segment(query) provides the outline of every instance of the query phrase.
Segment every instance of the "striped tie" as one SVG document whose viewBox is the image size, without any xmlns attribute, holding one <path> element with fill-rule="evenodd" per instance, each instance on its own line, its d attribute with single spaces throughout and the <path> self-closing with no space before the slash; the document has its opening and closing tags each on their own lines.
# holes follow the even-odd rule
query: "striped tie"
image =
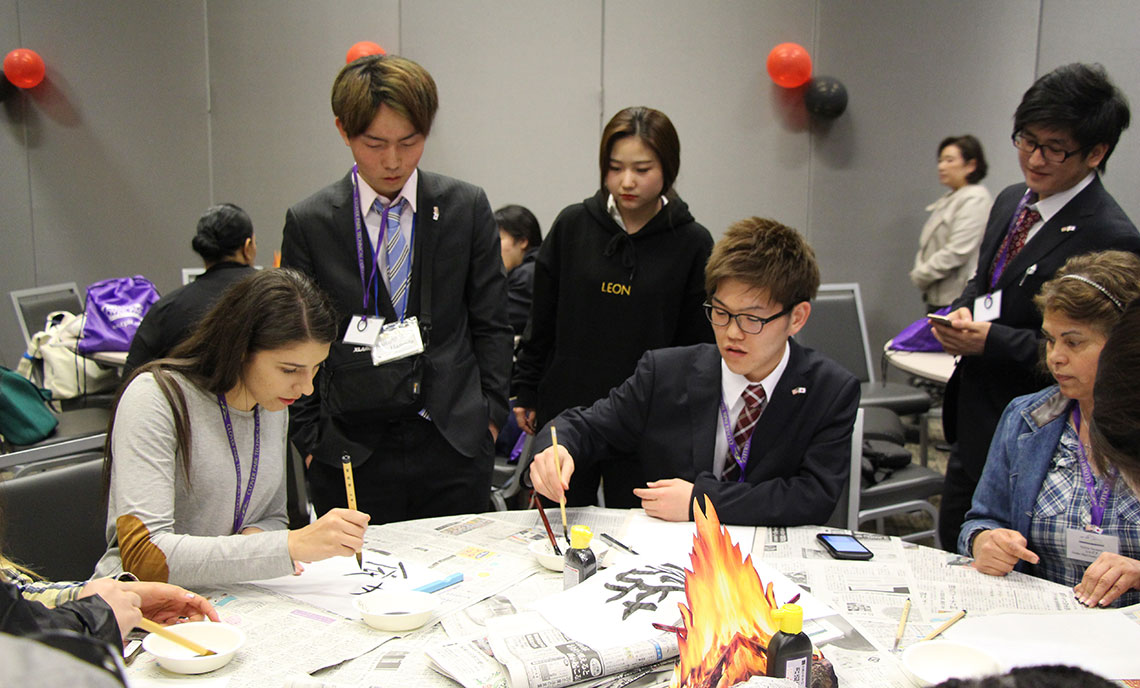
<svg viewBox="0 0 1140 688">
<path fill-rule="evenodd" d="M 766 405 L 766 394 L 762 384 L 757 383 L 747 386 L 742 395 L 745 405 L 738 418 L 734 430 L 734 439 L 738 451 L 742 452 L 749 442 L 753 431 L 758 420 Z M 722 479 L 728 481 L 738 481 L 742 469 L 730 453 Z"/>
<path fill-rule="evenodd" d="M 373 207 L 381 212 L 382 222 L 386 229 L 384 241 L 387 264 L 387 273 L 392 304 L 398 320 L 402 321 L 405 315 L 409 288 L 411 260 L 410 247 L 400 231 L 400 217 L 406 200 L 402 198 L 387 208 L 383 208 L 378 198 Z"/>
</svg>

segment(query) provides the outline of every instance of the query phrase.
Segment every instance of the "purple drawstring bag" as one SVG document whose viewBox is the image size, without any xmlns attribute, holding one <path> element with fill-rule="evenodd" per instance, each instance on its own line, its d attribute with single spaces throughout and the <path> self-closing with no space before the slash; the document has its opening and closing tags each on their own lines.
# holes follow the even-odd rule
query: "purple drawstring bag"
<svg viewBox="0 0 1140 688">
<path fill-rule="evenodd" d="M 159 299 L 159 294 L 153 283 L 141 276 L 108 279 L 91 284 L 86 290 L 85 322 L 77 347 L 79 353 L 85 355 L 102 351 L 128 351 L 133 337 L 150 306 Z"/>
<path fill-rule="evenodd" d="M 892 350 L 922 352 L 940 352 L 944 350 L 941 344 L 934 336 L 931 331 L 931 325 L 925 316 L 902 329 L 893 339 L 890 347 Z M 933 314 L 944 315 L 949 313 L 951 307 L 948 306 L 937 310 Z"/>
</svg>

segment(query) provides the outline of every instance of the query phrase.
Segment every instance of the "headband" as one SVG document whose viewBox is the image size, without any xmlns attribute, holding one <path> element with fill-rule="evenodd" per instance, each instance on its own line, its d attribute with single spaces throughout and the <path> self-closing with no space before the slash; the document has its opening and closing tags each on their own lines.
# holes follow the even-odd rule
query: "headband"
<svg viewBox="0 0 1140 688">
<path fill-rule="evenodd" d="M 1073 274 L 1065 275 L 1060 279 L 1076 279 L 1091 286 L 1100 292 L 1114 304 L 1119 311 L 1123 311 L 1124 307 L 1120 300 L 1113 296 L 1106 288 L 1092 280 L 1081 275 Z"/>
</svg>

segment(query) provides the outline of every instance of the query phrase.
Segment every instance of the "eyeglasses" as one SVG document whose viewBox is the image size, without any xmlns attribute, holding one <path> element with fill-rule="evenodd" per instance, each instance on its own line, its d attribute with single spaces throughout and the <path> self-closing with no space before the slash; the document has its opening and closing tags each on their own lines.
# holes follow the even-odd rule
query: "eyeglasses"
<svg viewBox="0 0 1140 688">
<path fill-rule="evenodd" d="M 732 313 L 724 309 L 706 302 L 703 305 L 707 319 L 716 327 L 726 327 L 731 320 L 735 320 L 738 328 L 746 334 L 760 334 L 765 325 L 790 313 L 796 304 L 791 305 L 780 312 L 769 317 L 762 317 L 741 313 Z"/>
<path fill-rule="evenodd" d="M 1072 156 L 1085 151 L 1088 147 L 1082 147 L 1072 151 L 1066 151 L 1051 145 L 1040 143 L 1028 137 L 1022 132 L 1015 132 L 1012 137 L 1012 141 L 1015 148 L 1029 156 L 1039 149 L 1047 162 L 1056 163 L 1062 163 Z"/>
</svg>

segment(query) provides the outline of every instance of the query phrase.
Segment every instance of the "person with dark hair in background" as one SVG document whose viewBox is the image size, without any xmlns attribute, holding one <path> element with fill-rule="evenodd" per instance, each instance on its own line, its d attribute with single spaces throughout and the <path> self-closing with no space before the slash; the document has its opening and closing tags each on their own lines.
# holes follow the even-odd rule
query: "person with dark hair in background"
<svg viewBox="0 0 1140 688">
<path fill-rule="evenodd" d="M 192 241 L 192 247 L 202 258 L 206 270 L 192 282 L 169 293 L 151 307 L 142 321 L 131 343 L 125 369 L 128 373 L 150 361 L 167 356 L 176 345 L 188 338 L 198 322 L 230 285 L 252 274 L 257 251 L 251 219 L 243 209 L 230 202 L 209 207 L 198 221 L 196 234 Z"/>
<path fill-rule="evenodd" d="M 654 348 L 712 342 L 713 332 L 701 309 L 704 298 L 704 267 L 713 245 L 711 234 L 696 221 L 673 188 L 680 167 L 680 145 L 676 130 L 665 113 L 646 107 L 629 107 L 618 112 L 604 128 L 599 153 L 600 188 L 593 196 L 564 209 L 551 227 L 536 262 L 531 317 L 519 349 L 512 386 L 515 397 L 514 413 L 519 426 L 531 434 L 565 409 L 595 402 L 633 373 L 641 354 Z M 605 505 L 612 507 L 637 506 L 631 490 L 644 484 L 640 463 L 629 457 L 614 457 L 580 469 L 567 493 L 568 505 L 595 504 L 599 481 L 604 475 Z"/>
<path fill-rule="evenodd" d="M 125 383 L 116 400 L 105 449 L 104 478 L 108 488 L 107 550 L 96 566 L 96 575 L 116 575 L 126 570 L 141 579 L 193 586 L 219 584 L 276 577 L 300 571 L 300 563 L 351 555 L 361 549 L 369 515 L 349 509 L 334 509 L 304 528 L 286 530 L 287 407 L 313 391 L 313 379 L 337 333 L 336 314 L 327 297 L 304 275 L 288 268 L 260 271 L 230 288 L 201 322 L 191 337 L 173 350 L 172 356 L 140 367 Z"/>
<path fill-rule="evenodd" d="M 318 513 L 346 503 L 342 466 L 347 458 L 354 467 L 358 504 L 379 523 L 434 516 L 486 511 L 490 504 L 494 442 L 509 413 L 507 394 L 511 368 L 512 334 L 507 315 L 506 277 L 490 203 L 480 187 L 418 168 L 439 102 L 436 85 L 426 68 L 394 54 L 359 58 L 340 69 L 330 94 L 336 127 L 356 163 L 344 177 L 288 209 L 283 233 L 282 264 L 305 272 L 330 295 L 340 314 L 337 337 L 316 380 L 316 392 L 290 409 L 290 437 L 306 459 L 311 497 Z"/>
<path fill-rule="evenodd" d="M 1045 388 L 1049 381 L 1036 366 L 1041 316 L 1032 298 L 1070 256 L 1111 249 L 1140 252 L 1140 233 L 1101 183 L 1100 175 L 1130 118 L 1128 103 L 1100 65 L 1069 64 L 1042 76 L 1026 91 L 1015 113 L 1012 140 L 1025 181 L 1005 188 L 995 200 L 980 249 L 977 272 L 951 306 L 949 326 L 933 324 L 933 333 L 948 353 L 961 357 L 947 385 L 943 414 L 947 438 L 954 442 L 948 463 L 939 516 L 940 545 L 952 551 L 983 469 L 991 441 L 1004 409 L 1013 398 Z"/>
<path fill-rule="evenodd" d="M 1090 437 L 1093 455 L 1102 473 L 1114 467 L 1134 492 L 1140 495 L 1140 377 L 1140 299 L 1128 305 L 1120 320 L 1112 330 L 1101 352 L 1094 390 L 1095 405 L 1090 424 Z"/>
<path fill-rule="evenodd" d="M 946 137 L 938 147 L 938 181 L 950 190 L 925 209 L 931 213 L 921 232 L 920 244 L 910 275 L 911 280 L 922 292 L 928 313 L 943 308 L 960 295 L 967 281 L 976 269 L 977 255 L 992 201 L 989 191 L 979 183 L 987 174 L 987 165 L 980 142 L 972 135 Z"/>
<path fill-rule="evenodd" d="M 533 291 L 534 265 L 542 240 L 541 230 L 537 219 L 529 209 L 519 205 L 506 205 L 495 211 L 494 220 L 499 229 L 502 260 L 507 273 L 508 318 L 516 336 L 522 335 L 529 317 Z"/>
<path fill-rule="evenodd" d="M 958 551 L 975 558 L 974 567 L 987 575 L 1005 575 L 1013 569 L 1073 587 L 1077 599 L 1088 606 L 1131 604 L 1140 601 L 1140 592 L 1131 591 L 1140 584 L 1140 500 L 1116 478 L 1115 469 L 1098 470 L 1089 447 L 1089 419 L 1095 415 L 1094 381 L 1098 378 L 1098 359 L 1111 329 L 1120 319 L 1126 303 L 1140 297 L 1140 256 L 1123 251 L 1107 251 L 1071 257 L 1035 298 L 1043 316 L 1042 330 L 1045 341 L 1044 362 L 1057 384 L 1011 401 L 1001 418 L 980 480 L 958 539 Z"/>
</svg>

